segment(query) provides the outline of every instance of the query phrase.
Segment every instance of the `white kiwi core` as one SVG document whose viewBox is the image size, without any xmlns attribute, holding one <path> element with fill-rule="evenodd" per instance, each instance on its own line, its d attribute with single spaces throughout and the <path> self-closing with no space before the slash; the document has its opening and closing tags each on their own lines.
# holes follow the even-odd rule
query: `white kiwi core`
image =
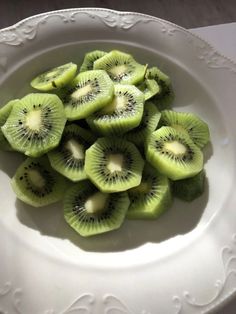
<svg viewBox="0 0 236 314">
<path fill-rule="evenodd" d="M 115 66 L 110 69 L 109 68 L 109 72 L 115 76 L 120 76 L 124 74 L 126 71 L 127 73 L 127 66 L 123 64 L 124 65 L 121 65 Z"/>
<path fill-rule="evenodd" d="M 73 157 L 73 158 L 78 160 L 80 159 L 84 159 L 84 150 L 83 146 L 76 141 L 77 140 L 71 139 L 65 144 L 65 148 L 69 150 L 71 153 Z"/>
<path fill-rule="evenodd" d="M 33 170 L 30 170 L 28 174 L 29 176 L 29 178 L 32 184 L 33 185 L 39 188 L 43 188 L 44 187 L 46 182 L 45 181 L 44 177 L 38 172 L 40 171 L 35 170 L 31 169 Z"/>
<path fill-rule="evenodd" d="M 103 210 L 106 204 L 107 200 L 109 196 L 110 195 L 101 192 L 97 192 L 91 196 L 86 200 L 85 205 L 84 205 L 87 212 L 91 214 L 97 213 Z"/>
<path fill-rule="evenodd" d="M 116 96 L 112 99 L 114 100 L 107 106 L 103 108 L 102 113 L 107 114 L 112 113 L 116 111 L 119 111 L 125 108 L 127 104 L 127 100 L 125 96 Z"/>
<path fill-rule="evenodd" d="M 107 169 L 112 173 L 118 171 L 122 171 L 123 166 L 124 156 L 121 154 L 110 154 L 108 157 L 107 165 Z"/>
<path fill-rule="evenodd" d="M 77 99 L 86 95 L 93 90 L 92 89 L 92 88 L 90 84 L 87 84 L 89 85 L 85 85 L 84 87 L 79 88 L 72 93 L 71 96 L 73 98 Z"/>
<path fill-rule="evenodd" d="M 40 130 L 42 126 L 42 114 L 41 110 L 33 110 L 28 113 L 26 117 L 26 123 L 25 121 L 26 126 L 32 130 L 36 131 L 40 131 Z"/>
<path fill-rule="evenodd" d="M 181 143 L 177 141 L 170 141 L 172 142 L 168 142 L 164 144 L 165 149 L 166 149 L 171 152 L 175 155 L 184 155 L 187 151 L 186 147 Z"/>
</svg>

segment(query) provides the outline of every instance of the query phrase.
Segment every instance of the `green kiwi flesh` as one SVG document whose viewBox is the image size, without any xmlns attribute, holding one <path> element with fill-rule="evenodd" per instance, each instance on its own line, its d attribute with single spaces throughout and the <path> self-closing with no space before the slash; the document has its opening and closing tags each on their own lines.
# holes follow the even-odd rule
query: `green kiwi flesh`
<svg viewBox="0 0 236 314">
<path fill-rule="evenodd" d="M 48 205 L 56 202 L 62 199 L 64 195 L 65 189 L 69 186 L 65 178 L 51 168 L 50 164 L 46 156 L 39 158 L 28 158 L 20 165 L 12 179 L 11 184 L 13 189 L 17 196 L 17 198 L 30 205 L 36 207 L 40 207 Z"/>
<path fill-rule="evenodd" d="M 82 64 L 80 68 L 80 72 L 84 72 L 89 70 L 93 70 L 94 62 L 105 55 L 107 53 L 105 52 L 100 50 L 97 50 L 93 51 L 86 53 Z"/>
<path fill-rule="evenodd" d="M 60 173 L 72 181 L 76 182 L 87 178 L 84 168 L 85 152 L 95 140 L 95 139 L 91 132 L 82 128 L 74 124 L 72 124 L 65 127 L 59 146 L 54 149 L 48 153 L 49 160 L 53 168 Z"/>
<path fill-rule="evenodd" d="M 13 107 L 16 103 L 20 102 L 20 100 L 19 99 L 15 99 L 10 101 L 6 104 L 0 109 L 0 150 L 7 151 L 13 151 L 13 149 L 7 140 L 2 131 L 1 128 L 6 122 L 7 118 L 8 118 Z"/>
<path fill-rule="evenodd" d="M 173 103 L 175 95 L 173 89 L 170 78 L 166 74 L 156 67 L 152 67 L 152 68 L 147 69 L 146 75 L 146 78 L 154 80 L 159 84 L 160 90 L 152 99 L 153 101 L 156 105 L 159 110 L 162 110 L 170 108 Z"/>
<path fill-rule="evenodd" d="M 113 50 L 101 58 L 94 62 L 94 69 L 99 69 L 104 70 L 108 73 L 111 78 L 115 83 L 135 85 L 144 79 L 144 77 L 146 70 L 146 66 L 137 63 L 131 55 L 117 50 Z"/>
<path fill-rule="evenodd" d="M 196 146 L 188 135 L 173 128 L 164 126 L 152 133 L 146 147 L 146 157 L 150 164 L 160 172 L 168 177 L 173 180 L 178 180 L 194 176 L 198 173 L 203 169 L 203 155 L 200 149 Z"/>
<path fill-rule="evenodd" d="M 169 179 L 165 176 L 161 174 L 155 169 L 148 164 L 145 164 L 140 185 L 129 190 L 128 191 L 129 196 L 130 200 L 130 205 L 126 217 L 130 219 L 155 219 L 168 209 L 169 209 L 172 201 Z"/>
<path fill-rule="evenodd" d="M 144 98 L 143 93 L 136 87 L 132 85 L 114 84 L 114 97 L 112 102 L 99 111 L 95 113 L 87 118 L 87 122 L 92 130 L 96 131 L 101 134 L 104 135 L 122 134 L 135 127 L 139 125 L 143 114 L 143 110 Z"/>
<path fill-rule="evenodd" d="M 133 143 L 127 141 L 120 138 L 110 137 L 112 138 L 100 138 L 86 151 L 85 162 L 85 170 L 88 177 L 97 187 L 101 192 L 110 193 L 124 191 L 140 184 L 144 162 L 140 153 Z"/>
<path fill-rule="evenodd" d="M 185 201 L 190 202 L 199 197 L 203 194 L 205 185 L 205 172 L 203 169 L 201 172 L 194 176 L 193 177 L 181 180 L 174 181 L 172 182 L 172 186 L 173 196 Z"/>
<path fill-rule="evenodd" d="M 86 237 L 111 231 L 119 228 L 124 220 L 130 203 L 127 192 L 113 193 L 109 194 L 99 191 L 90 181 L 84 181 L 76 184 L 67 191 L 64 201 L 64 215 L 65 219 L 70 226 L 83 237 Z"/>
<path fill-rule="evenodd" d="M 66 122 L 66 119 L 63 105 L 60 99 L 56 95 L 48 94 L 33 93 L 26 96 L 20 100 L 20 102 L 15 103 L 6 122 L 2 127 L 2 132 L 10 144 L 14 149 L 32 157 L 38 157 L 52 149 L 58 145 Z"/>
<path fill-rule="evenodd" d="M 138 87 L 144 94 L 145 101 L 151 98 L 157 94 L 160 93 L 161 89 L 157 82 L 153 79 L 145 79 Z"/>
<path fill-rule="evenodd" d="M 108 75 L 105 71 L 101 70 L 93 70 L 80 73 L 76 77 L 67 88 L 63 91 L 61 96 L 63 102 L 65 106 L 65 110 L 67 119 L 72 121 L 75 120 L 83 119 L 102 108 L 111 102 L 113 97 L 114 91 L 114 87 L 113 83 Z"/>
<path fill-rule="evenodd" d="M 47 71 L 39 75 L 31 81 L 31 86 L 36 89 L 42 91 L 49 91 L 60 88 L 64 87 L 66 85 L 75 77 L 77 69 L 77 65 L 71 62 L 54 68 Z"/>
<path fill-rule="evenodd" d="M 144 105 L 144 110 L 141 122 L 140 122 L 139 126 L 131 130 L 125 134 L 124 133 L 124 138 L 129 141 L 134 143 L 138 148 L 143 148 L 145 142 L 147 142 L 148 138 L 151 134 L 151 133 L 155 131 L 158 125 L 161 115 L 161 114 L 155 105 L 150 101 L 146 101 Z"/>
<path fill-rule="evenodd" d="M 161 120 L 161 124 L 163 125 L 170 126 L 178 130 L 181 130 L 182 132 L 186 132 L 191 138 L 195 144 L 201 148 L 203 148 L 208 141 L 209 143 L 210 137 L 209 128 L 207 124 L 195 114 L 191 113 L 181 112 L 175 112 L 171 110 L 164 110 L 163 112 L 162 110 Z"/>
</svg>

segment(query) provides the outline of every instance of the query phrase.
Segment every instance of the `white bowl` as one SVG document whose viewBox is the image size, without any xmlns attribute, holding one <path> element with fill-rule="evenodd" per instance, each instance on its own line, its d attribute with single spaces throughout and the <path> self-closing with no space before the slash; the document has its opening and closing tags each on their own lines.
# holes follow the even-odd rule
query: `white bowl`
<svg viewBox="0 0 236 314">
<path fill-rule="evenodd" d="M 208 185 L 204 195 L 190 204 L 176 200 L 171 209 L 156 221 L 128 221 L 117 231 L 87 239 L 81 238 L 64 221 L 61 203 L 42 209 L 34 209 L 17 200 L 10 186 L 10 178 L 23 157 L 13 153 L 0 153 L 0 197 L 1 201 L 0 220 L 0 251 L 1 257 L 0 280 L 0 312 L 32 314 L 37 313 L 51 314 L 56 313 L 102 313 L 110 314 L 127 313 L 141 314 L 172 313 L 206 313 L 220 304 L 235 291 L 236 283 L 233 278 L 236 256 L 236 247 L 235 174 L 235 159 L 236 109 L 235 105 L 236 65 L 213 49 L 209 44 L 181 27 L 160 19 L 137 13 L 118 12 L 104 9 L 89 8 L 56 11 L 42 14 L 29 18 L 0 32 L 0 104 L 4 103 L 13 98 L 21 97 L 30 91 L 29 83 L 34 76 L 48 68 L 72 61 L 80 65 L 85 52 L 95 49 L 109 50 L 118 49 L 129 52 L 140 62 L 158 66 L 171 77 L 176 95 L 174 110 L 195 112 L 208 123 L 211 131 L 211 143 L 205 148 L 205 163 Z"/>
</svg>

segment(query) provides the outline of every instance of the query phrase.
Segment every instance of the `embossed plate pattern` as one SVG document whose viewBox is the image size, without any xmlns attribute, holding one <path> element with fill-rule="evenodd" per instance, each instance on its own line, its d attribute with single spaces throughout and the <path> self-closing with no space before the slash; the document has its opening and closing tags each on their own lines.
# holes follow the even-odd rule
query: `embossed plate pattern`
<svg viewBox="0 0 236 314">
<path fill-rule="evenodd" d="M 196 112 L 209 123 L 212 141 L 205 150 L 208 185 L 205 195 L 191 204 L 175 201 L 172 208 L 156 222 L 127 222 L 116 232 L 88 239 L 79 238 L 64 222 L 61 203 L 38 211 L 16 200 L 9 183 L 14 172 L 22 157 L 16 154 L 0 153 L 0 197 L 1 201 L 0 220 L 0 314 L 54 314 L 58 313 L 115 314 L 184 314 L 207 313 L 219 306 L 236 291 L 236 236 L 235 155 L 236 113 L 235 104 L 236 64 L 213 49 L 209 44 L 181 27 L 160 19 L 137 13 L 118 12 L 104 9 L 89 8 L 55 11 L 28 18 L 11 27 L 0 31 L 0 103 L 4 105 L 10 98 L 20 97 L 31 91 L 28 82 L 39 72 L 47 68 L 68 61 L 80 63 L 85 52 L 94 49 L 120 49 L 131 53 L 141 62 L 157 65 L 171 76 L 176 94 L 175 110 Z"/>
</svg>

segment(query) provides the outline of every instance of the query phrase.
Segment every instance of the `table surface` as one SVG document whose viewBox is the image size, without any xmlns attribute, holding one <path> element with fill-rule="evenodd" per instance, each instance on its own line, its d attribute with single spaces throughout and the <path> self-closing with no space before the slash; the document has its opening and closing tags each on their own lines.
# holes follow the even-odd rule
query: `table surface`
<svg viewBox="0 0 236 314">
<path fill-rule="evenodd" d="M 210 43 L 220 52 L 226 56 L 230 58 L 236 62 L 236 23 L 231 23 L 229 24 L 224 24 L 207 27 L 198 28 L 191 30 L 195 33 L 199 35 Z M 236 314 L 236 295 L 230 301 L 226 303 L 227 304 L 217 311 L 214 311 L 214 314 Z"/>
<path fill-rule="evenodd" d="M 73 0 L 43 0 L 37 1 L 33 0 L 0 0 L 0 28 L 9 26 L 29 16 L 44 12 L 66 8 L 85 7 L 103 7 L 117 10 L 126 11 L 139 12 L 149 14 L 172 22 L 187 28 L 193 28 L 218 24 L 234 22 L 236 21 L 236 0 L 150 0 L 143 1 L 127 0 Z"/>
<path fill-rule="evenodd" d="M 193 31 L 207 40 L 225 55 L 236 61 L 236 23 L 201 28 L 201 26 L 207 26 L 215 24 L 220 24 L 234 22 L 236 21 L 236 0 L 192 0 L 148 0 L 141 3 L 137 1 L 120 0 L 115 3 L 111 0 L 86 0 L 82 1 L 70 0 L 44 0 L 37 1 L 25 0 L 14 0 L 8 1 L 4 0 L 0 0 L 0 10 L 1 14 L 0 23 L 0 29 L 11 25 L 22 19 L 32 15 L 48 11 L 66 8 L 77 7 L 103 7 L 125 11 L 134 11 L 153 15 L 168 20 L 187 28 L 195 28 Z M 234 297 L 231 301 L 214 314 L 236 314 L 236 298 Z"/>
</svg>

